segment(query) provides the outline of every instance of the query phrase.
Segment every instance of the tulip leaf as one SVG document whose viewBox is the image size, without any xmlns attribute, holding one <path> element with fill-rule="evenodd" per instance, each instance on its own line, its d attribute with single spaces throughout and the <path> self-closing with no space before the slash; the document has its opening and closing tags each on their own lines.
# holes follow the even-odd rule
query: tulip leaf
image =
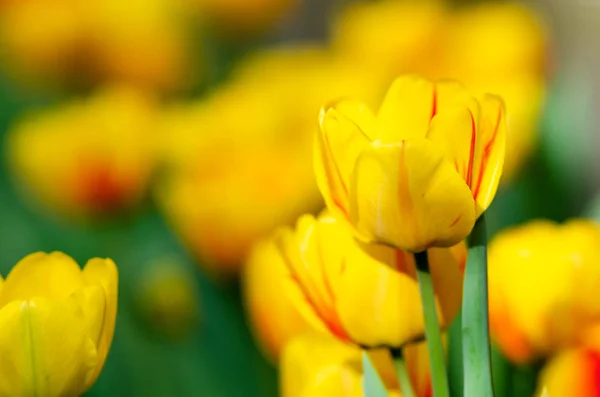
<svg viewBox="0 0 600 397">
<path fill-rule="evenodd" d="M 476 223 L 469 240 L 470 246 L 465 272 L 462 311 L 462 334 L 464 381 L 464 397 L 494 397 L 492 381 L 488 310 L 487 265 L 487 242 L 485 218 L 484 213 Z"/>
</svg>

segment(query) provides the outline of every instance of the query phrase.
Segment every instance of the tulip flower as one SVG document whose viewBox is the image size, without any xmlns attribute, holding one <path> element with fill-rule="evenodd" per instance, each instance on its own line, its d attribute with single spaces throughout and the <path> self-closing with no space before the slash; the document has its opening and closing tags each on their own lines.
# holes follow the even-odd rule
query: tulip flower
<svg viewBox="0 0 600 397">
<path fill-rule="evenodd" d="M 542 370 L 538 379 L 536 397 L 556 397 L 561 396 L 584 397 L 596 397 L 600 396 L 600 380 L 598 375 L 600 374 L 600 346 L 597 336 L 592 343 L 587 343 L 577 348 L 568 349 L 560 352 L 549 361 Z"/>
<path fill-rule="evenodd" d="M 352 2 L 335 21 L 333 28 L 333 48 L 347 62 L 375 72 L 380 79 L 372 84 L 386 87 L 400 74 L 414 73 L 433 79 L 457 79 L 476 91 L 497 93 L 505 100 L 507 112 L 507 147 L 503 183 L 511 180 L 532 153 L 538 140 L 538 123 L 544 103 L 547 74 L 548 40 L 547 28 L 533 10 L 514 2 L 489 2 L 457 8 L 445 7 L 442 1 L 411 2 L 390 0 Z"/>
<path fill-rule="evenodd" d="M 76 262 L 65 254 L 55 252 L 50 254 L 40 253 L 31 254 L 20 261 L 11 271 L 0 287 L 0 396 L 38 396 L 53 397 L 82 395 L 93 385 L 100 374 L 110 348 L 115 326 L 117 306 L 117 270 L 115 264 L 109 259 L 94 258 L 81 270 Z"/>
<path fill-rule="evenodd" d="M 248 257 L 243 273 L 243 288 L 244 302 L 250 320 L 250 324 L 255 337 L 268 357 L 276 361 L 279 360 L 282 349 L 292 338 L 309 330 L 310 327 L 288 297 L 285 285 L 282 281 L 288 273 L 285 263 L 273 240 L 264 240 L 256 244 Z"/>
<path fill-rule="evenodd" d="M 546 356 L 558 350 L 579 344 L 589 328 L 600 319 L 600 305 L 595 297 L 600 286 L 600 270 L 597 265 L 600 255 L 600 228 L 590 221 L 582 220 L 572 220 L 563 225 L 558 225 L 549 221 L 535 221 L 523 226 L 502 232 L 490 243 L 489 264 L 489 302 L 490 326 L 493 338 L 508 358 L 517 363 L 526 363 Z"/>
<path fill-rule="evenodd" d="M 351 224 L 357 237 L 366 242 L 382 244 L 410 252 L 420 252 L 432 247 L 449 247 L 465 239 L 472 229 L 476 220 L 492 201 L 496 192 L 502 170 L 505 135 L 505 114 L 501 100 L 497 96 L 486 95 L 479 100 L 471 96 L 467 90 L 455 82 L 442 82 L 434 83 L 418 77 L 404 76 L 393 82 L 376 116 L 364 103 L 343 101 L 322 110 L 315 160 L 316 180 L 328 206 L 333 214 Z"/>
<path fill-rule="evenodd" d="M 304 333 L 289 341 L 284 350 L 281 365 L 281 397 L 309 397 L 344 396 L 360 397 L 364 396 L 361 384 L 363 376 L 363 366 L 361 362 L 361 350 L 350 344 L 346 344 L 330 336 L 317 333 Z M 425 343 L 421 343 L 404 348 L 407 359 L 408 370 L 413 384 L 418 385 L 415 389 L 415 397 L 431 397 L 430 380 L 427 362 L 427 352 Z M 394 373 L 391 357 L 388 352 L 381 350 L 375 350 L 368 353 L 382 382 L 390 397 L 401 397 L 399 385 Z"/>
<path fill-rule="evenodd" d="M 104 216 L 131 209 L 144 198 L 155 166 L 154 144 L 155 134 L 155 109 L 153 101 L 138 92 L 123 88 L 114 88 L 103 91 L 86 101 L 69 104 L 41 114 L 28 116 L 13 126 L 9 134 L 7 144 L 9 163 L 19 183 L 36 199 L 62 215 L 79 220 L 97 219 Z"/>
<path fill-rule="evenodd" d="M 328 214 L 322 214 L 318 219 L 307 214 L 299 219 L 295 231 L 288 228 L 281 229 L 275 236 L 282 257 L 289 269 L 289 277 L 284 279 L 292 302 L 313 329 L 333 335 L 345 342 L 351 342 L 364 347 L 400 347 L 409 342 L 423 338 L 424 332 L 422 310 L 414 260 L 411 254 L 381 246 L 360 246 L 344 225 Z M 462 271 L 466 256 L 465 246 L 461 244 L 451 249 L 433 249 L 429 251 L 432 278 L 438 301 L 438 311 L 440 322 L 444 325 L 448 325 L 460 308 L 462 292 Z"/>
</svg>

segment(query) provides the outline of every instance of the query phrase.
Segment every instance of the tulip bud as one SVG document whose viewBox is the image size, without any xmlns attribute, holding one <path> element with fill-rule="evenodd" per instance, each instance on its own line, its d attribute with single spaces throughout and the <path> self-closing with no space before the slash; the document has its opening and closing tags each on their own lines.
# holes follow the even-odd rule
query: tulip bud
<svg viewBox="0 0 600 397">
<path fill-rule="evenodd" d="M 40 253 L 31 254 L 20 261 L 12 270 L 0 288 L 0 396 L 43 396 L 52 397 L 81 395 L 92 386 L 100 374 L 112 342 L 116 318 L 117 304 L 117 270 L 115 264 L 109 259 L 94 258 L 81 270 L 75 261 L 65 254 L 55 252 L 50 254 Z"/>
</svg>

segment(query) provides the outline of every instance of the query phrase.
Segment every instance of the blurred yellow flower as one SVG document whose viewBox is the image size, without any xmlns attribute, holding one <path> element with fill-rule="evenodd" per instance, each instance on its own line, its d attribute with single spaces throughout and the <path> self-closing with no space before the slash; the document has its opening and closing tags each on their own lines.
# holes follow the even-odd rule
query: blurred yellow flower
<svg viewBox="0 0 600 397">
<path fill-rule="evenodd" d="M 594 330 L 580 347 L 574 348 L 562 351 L 548 361 L 539 376 L 538 381 L 536 397 L 557 397 L 561 396 L 580 397 L 600 397 L 600 329 L 597 325 Z"/>
<path fill-rule="evenodd" d="M 229 83 L 219 88 L 202 102 L 173 109 L 165 118 L 165 141 L 161 146 L 167 167 L 165 178 L 158 190 L 158 196 L 169 220 L 185 241 L 203 262 L 217 273 L 236 273 L 254 242 L 267 235 L 279 225 L 292 223 L 300 214 L 321 209 L 321 204 L 312 169 L 312 139 L 317 126 L 318 112 L 323 103 L 331 99 L 360 93 L 369 97 L 367 83 L 360 78 L 361 74 L 338 63 L 321 47 L 301 46 L 290 49 L 273 49 L 258 53 L 238 67 Z"/>
<path fill-rule="evenodd" d="M 560 349 L 573 346 L 581 341 L 589 327 L 600 320 L 600 303 L 596 297 L 600 284 L 600 269 L 597 265 L 600 258 L 600 228 L 590 221 L 582 220 L 573 220 L 563 225 L 558 225 L 548 221 L 535 221 L 523 226 L 502 232 L 489 245 L 489 300 L 490 326 L 493 337 L 505 355 L 515 362 L 524 363 L 547 355 Z"/>
<path fill-rule="evenodd" d="M 507 155 L 504 175 L 509 180 L 519 169 L 534 149 L 538 135 L 538 121 L 544 100 L 548 46 L 546 27 L 532 10 L 516 3 L 484 2 L 479 5 L 450 9 L 441 1 L 416 2 L 392 0 L 377 0 L 351 4 L 333 24 L 333 46 L 342 58 L 353 64 L 358 64 L 378 73 L 380 85 L 387 86 L 399 74 L 414 73 L 434 79 L 457 79 L 471 88 L 483 92 L 493 92 L 503 97 L 506 103 L 507 115 Z"/>
<path fill-rule="evenodd" d="M 244 38 L 249 34 L 257 34 L 262 33 L 284 19 L 301 0 L 184 0 L 193 9 L 201 16 L 202 16 L 207 24 L 218 29 L 221 33 L 231 38 Z"/>
<path fill-rule="evenodd" d="M 381 246 L 360 246 L 346 227 L 327 214 L 323 214 L 318 218 L 306 215 L 299 219 L 295 230 L 287 228 L 280 229 L 275 238 L 289 272 L 281 281 L 286 284 L 289 298 L 313 329 L 334 335 L 342 341 L 353 342 L 364 347 L 399 347 L 423 337 L 424 329 L 421 304 L 413 254 Z M 434 287 L 438 297 L 439 319 L 442 326 L 448 325 L 459 310 L 462 294 L 462 271 L 466 258 L 466 249 L 463 243 L 451 249 L 429 249 L 429 256 Z"/>
<path fill-rule="evenodd" d="M 364 103 L 343 101 L 322 110 L 315 160 L 317 181 L 329 209 L 337 216 L 348 221 L 362 241 L 378 243 L 412 252 L 420 252 L 434 246 L 446 247 L 455 245 L 470 233 L 476 219 L 489 205 L 494 197 L 502 171 L 505 137 L 504 112 L 502 102 L 497 96 L 485 95 L 478 101 L 460 84 L 452 82 L 433 82 L 413 76 L 397 78 L 390 88 L 376 116 Z"/>
<path fill-rule="evenodd" d="M 249 255 L 243 274 L 243 290 L 244 302 L 254 335 L 265 352 L 269 357 L 277 361 L 285 345 L 294 337 L 310 329 L 310 327 L 304 318 L 294 306 L 292 301 L 287 297 L 287 289 L 282 281 L 289 273 L 281 255 L 273 240 L 264 240 L 257 243 Z"/>
<path fill-rule="evenodd" d="M 289 342 L 284 349 L 281 365 L 281 375 L 280 388 L 282 397 L 327 397 L 331 396 L 342 397 L 363 397 L 362 382 L 363 369 L 361 358 L 361 351 L 358 347 L 344 343 L 329 336 L 317 333 L 306 333 L 300 335 Z M 404 349 L 409 375 L 414 386 L 415 397 L 426 397 L 431 396 L 431 380 L 429 371 L 426 344 L 420 343 L 408 347 Z M 392 359 L 388 351 L 380 349 L 368 351 L 369 356 L 391 397 L 401 397 L 398 383 L 395 376 Z"/>
<path fill-rule="evenodd" d="M 81 395 L 93 385 L 101 372 L 113 338 L 117 308 L 117 284 L 118 276 L 115 264 L 109 259 L 94 258 L 81 270 L 76 262 L 65 254 L 55 252 L 50 254 L 40 253 L 31 254 L 23 259 L 14 267 L 0 287 L 0 396 L 37 396 L 52 397 Z"/>
<path fill-rule="evenodd" d="M 87 101 L 75 102 L 41 114 L 28 116 L 14 126 L 8 137 L 7 147 L 10 165 L 19 182 L 38 199 L 63 215 L 73 218 L 99 217 L 132 207 L 144 197 L 155 163 L 154 147 L 155 143 L 155 108 L 152 100 L 136 91 L 115 87 L 101 92 Z"/>
<path fill-rule="evenodd" d="M 178 2 L 167 0 L 133 0 L 129 1 L 107 0 L 86 1 L 82 0 L 33 0 L 29 1 L 10 1 L 0 5 L 0 41 L 3 46 L 3 60 L 13 74 L 26 82 L 32 81 L 43 84 L 68 83 L 86 85 L 101 82 L 122 82 L 134 84 L 150 89 L 167 90 L 178 88 L 187 81 L 190 65 L 186 24 Z"/>
</svg>

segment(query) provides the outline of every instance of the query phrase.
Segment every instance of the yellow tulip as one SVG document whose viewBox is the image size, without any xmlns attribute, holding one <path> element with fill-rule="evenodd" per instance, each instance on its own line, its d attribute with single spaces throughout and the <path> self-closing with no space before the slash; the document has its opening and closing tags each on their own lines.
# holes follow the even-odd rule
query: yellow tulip
<svg viewBox="0 0 600 397">
<path fill-rule="evenodd" d="M 8 138 L 7 153 L 12 169 L 20 183 L 40 201 L 65 216 L 84 219 L 106 215 L 122 210 L 130 209 L 144 197 L 155 165 L 154 145 L 155 133 L 155 110 L 153 101 L 138 92 L 123 88 L 104 90 L 85 102 L 76 102 L 41 114 L 28 116 L 12 128 Z"/>
<path fill-rule="evenodd" d="M 109 351 L 113 336 L 117 309 L 117 284 L 118 276 L 115 264 L 109 259 L 94 258 L 81 270 L 76 262 L 65 254 L 55 252 L 50 254 L 40 253 L 31 254 L 23 259 L 14 267 L 0 287 L 0 396 L 79 396 L 89 389 L 99 376 Z"/>
<path fill-rule="evenodd" d="M 288 397 L 359 397 L 363 397 L 362 382 L 363 372 L 360 349 L 353 345 L 344 343 L 327 335 L 316 333 L 305 333 L 291 340 L 284 349 L 281 365 L 281 397 Z M 424 397 L 431 396 L 431 380 L 428 366 L 427 351 L 425 342 L 405 348 L 405 353 L 408 372 L 413 384 L 416 397 Z M 388 391 L 390 397 L 402 397 L 394 371 L 392 360 L 388 351 L 382 350 L 373 350 L 368 353 L 370 358 Z"/>
<path fill-rule="evenodd" d="M 279 282 L 285 283 L 291 301 L 313 329 L 334 335 L 343 341 L 352 342 L 364 347 L 399 347 L 423 337 L 424 329 L 421 303 L 413 254 L 380 246 L 363 247 L 356 242 L 347 228 L 326 213 L 316 219 L 308 214 L 299 219 L 295 231 L 288 228 L 281 229 L 275 236 L 282 257 L 288 268 L 289 274 Z M 430 249 L 429 254 L 434 287 L 439 299 L 438 312 L 441 326 L 448 325 L 460 308 L 462 285 L 462 269 L 466 256 L 466 248 L 461 244 L 453 249 Z"/>
<path fill-rule="evenodd" d="M 309 330 L 310 327 L 288 297 L 285 285 L 282 281 L 288 273 L 286 266 L 273 240 L 265 240 L 257 243 L 248 257 L 243 274 L 243 293 L 245 306 L 248 313 L 251 327 L 255 337 L 268 357 L 277 361 L 285 345 L 294 337 Z"/>
<path fill-rule="evenodd" d="M 591 222 L 583 220 L 574 220 L 560 226 L 549 221 L 537 221 L 503 232 L 492 241 L 489 247 L 489 302 L 490 324 L 492 335 L 506 356 L 515 362 L 524 363 L 548 355 L 555 351 L 579 344 L 589 327 L 600 320 L 600 304 L 595 297 L 600 286 L 600 270 L 597 265 L 600 258 L 600 228 Z"/>
<path fill-rule="evenodd" d="M 507 148 L 504 181 L 509 180 L 520 168 L 532 152 L 538 140 L 538 122 L 544 102 L 547 69 L 548 45 L 547 29 L 537 14 L 525 6 L 510 2 L 484 2 L 480 5 L 457 8 L 446 7 L 443 1 L 427 1 L 417 2 L 389 0 L 353 2 L 335 21 L 333 32 L 333 48 L 346 62 L 365 67 L 379 76 L 379 84 L 386 87 L 400 74 L 414 73 L 433 79 L 454 79 L 462 82 L 472 89 L 499 94 L 505 101 L 507 113 Z"/>
<path fill-rule="evenodd" d="M 460 84 L 452 82 L 432 82 L 411 75 L 399 78 L 393 83 L 376 116 L 364 103 L 343 101 L 322 110 L 315 159 L 317 181 L 328 207 L 335 215 L 351 224 L 357 236 L 363 241 L 382 244 L 412 252 L 419 252 L 435 246 L 449 247 L 465 239 L 472 229 L 476 219 L 489 205 L 494 198 L 502 171 L 505 138 L 504 111 L 501 100 L 497 96 L 486 95 L 479 100 L 475 99 Z"/>
<path fill-rule="evenodd" d="M 548 361 L 539 376 L 536 397 L 557 397 L 561 396 L 584 397 L 600 397 L 600 328 L 596 325 L 581 346 L 562 351 Z"/>
</svg>

